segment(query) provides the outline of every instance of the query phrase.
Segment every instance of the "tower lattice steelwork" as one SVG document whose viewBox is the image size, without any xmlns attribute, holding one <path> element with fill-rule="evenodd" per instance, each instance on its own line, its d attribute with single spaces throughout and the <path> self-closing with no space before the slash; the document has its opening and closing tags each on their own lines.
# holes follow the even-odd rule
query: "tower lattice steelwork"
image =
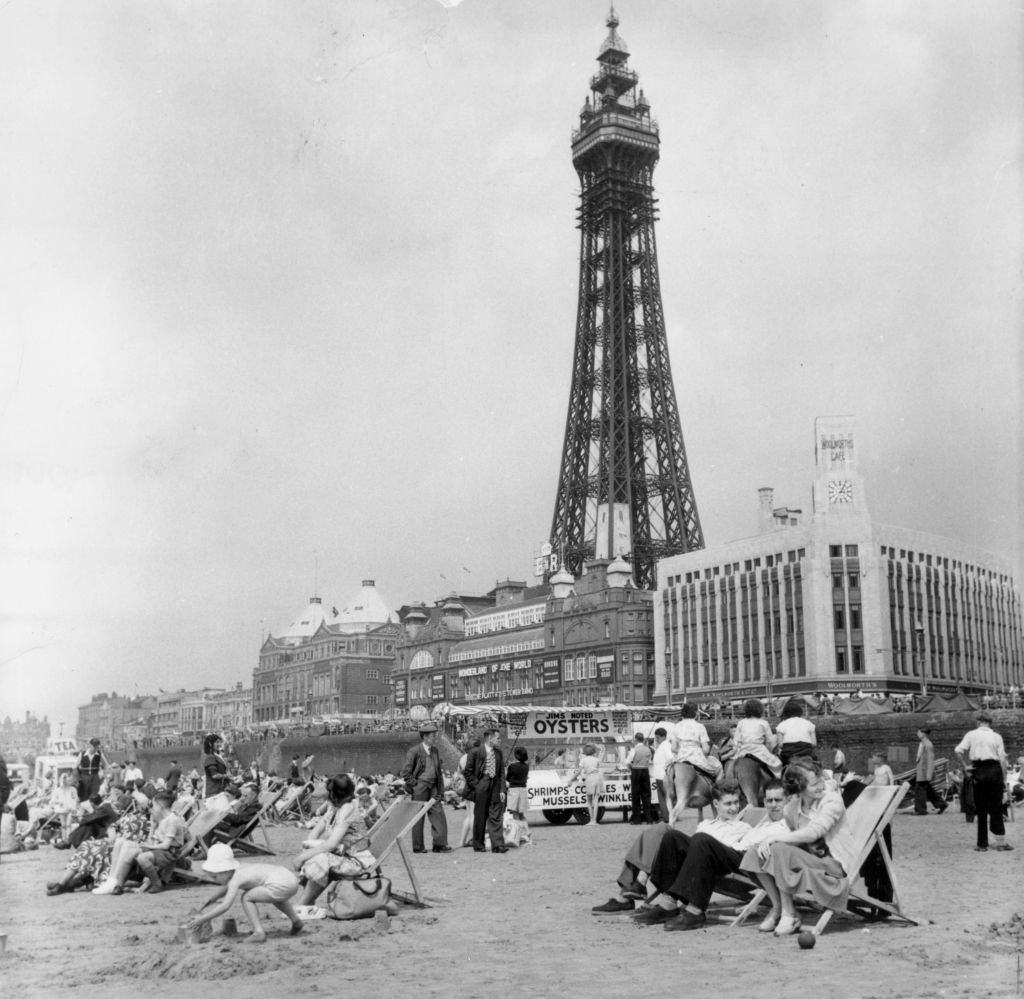
<svg viewBox="0 0 1024 999">
<path fill-rule="evenodd" d="M 607 21 L 609 33 L 598 54 L 599 69 L 589 83 L 595 99 L 586 99 L 572 143 L 573 162 L 581 182 L 579 225 L 581 232 L 579 295 L 572 384 L 550 541 L 570 571 L 578 575 L 584 558 L 623 555 L 631 561 L 637 586 L 653 588 L 657 559 L 705 547 L 687 461 L 669 362 L 658 271 L 654 225 L 657 213 L 651 177 L 659 156 L 659 131 L 634 71 L 628 68 L 628 48 L 617 32 L 619 22 L 613 8 Z"/>
</svg>

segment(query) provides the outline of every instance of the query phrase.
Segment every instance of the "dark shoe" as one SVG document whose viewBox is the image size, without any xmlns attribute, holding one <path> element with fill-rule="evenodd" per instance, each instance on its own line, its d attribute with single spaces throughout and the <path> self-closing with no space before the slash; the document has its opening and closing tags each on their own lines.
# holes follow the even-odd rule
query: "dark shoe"
<svg viewBox="0 0 1024 999">
<path fill-rule="evenodd" d="M 427 852 L 426 848 L 416 848 L 414 847 L 412 852 L 415 854 L 424 854 Z"/>
<path fill-rule="evenodd" d="M 976 846 L 974 849 L 975 852 L 987 852 L 989 847 L 985 846 Z"/>
<path fill-rule="evenodd" d="M 149 886 L 146 893 L 153 894 L 164 892 L 165 888 L 163 884 L 158 882 Z M 115 895 L 119 893 L 115 891 Z"/>
<path fill-rule="evenodd" d="M 56 896 L 65 893 L 67 890 L 62 884 L 54 884 L 47 887 L 46 892 L 47 896 Z"/>
<path fill-rule="evenodd" d="M 486 849 L 483 847 L 474 845 L 473 848 L 474 852 L 486 852 Z"/>
<path fill-rule="evenodd" d="M 648 893 L 646 887 L 635 879 L 633 882 L 622 889 L 623 896 L 628 899 L 637 899 L 642 900 L 646 898 Z"/>
<path fill-rule="evenodd" d="M 113 889 L 110 894 L 116 896 L 123 895 L 125 890 L 122 885 L 116 885 Z"/>
<path fill-rule="evenodd" d="M 665 931 L 683 931 L 696 929 L 706 925 L 706 914 L 702 913 L 698 915 L 683 910 L 675 917 L 665 922 L 664 927 Z"/>
<path fill-rule="evenodd" d="M 948 805 L 943 804 L 940 808 L 937 809 L 937 814 L 942 815 L 947 810 L 948 806 Z"/>
<path fill-rule="evenodd" d="M 509 848 L 506 846 L 499 846 L 497 847 L 492 847 L 491 853 L 503 854 L 509 852 Z"/>
<path fill-rule="evenodd" d="M 1005 843 L 997 845 L 991 848 L 995 851 L 1011 851 L 1014 849 L 1012 845 Z"/>
<path fill-rule="evenodd" d="M 666 909 L 660 906 L 654 906 L 640 911 L 634 914 L 633 918 L 636 923 L 640 925 L 653 925 L 661 923 L 666 923 L 677 916 L 679 910 L 671 909 Z"/>
<path fill-rule="evenodd" d="M 446 845 L 444 846 L 435 846 L 431 849 L 433 853 L 448 853 L 453 852 L 453 847 Z"/>
<path fill-rule="evenodd" d="M 616 914 L 629 911 L 630 912 L 635 911 L 635 903 L 631 900 L 622 900 L 614 898 L 610 898 L 606 903 L 592 907 L 591 912 L 595 914 Z"/>
</svg>

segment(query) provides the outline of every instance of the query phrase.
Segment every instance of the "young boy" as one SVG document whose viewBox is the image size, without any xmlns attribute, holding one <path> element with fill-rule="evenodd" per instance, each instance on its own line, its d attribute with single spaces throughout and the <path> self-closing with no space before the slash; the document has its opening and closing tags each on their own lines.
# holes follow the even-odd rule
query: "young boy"
<svg viewBox="0 0 1024 999">
<path fill-rule="evenodd" d="M 869 756 L 868 764 L 873 773 L 864 783 L 871 785 L 884 786 L 892 786 L 895 782 L 894 774 L 887 762 L 887 754 L 877 751 Z"/>
<path fill-rule="evenodd" d="M 303 925 L 290 902 L 300 889 L 296 874 L 282 866 L 260 863 L 241 865 L 234 857 L 231 848 L 225 844 L 216 844 L 209 848 L 208 858 L 202 865 L 203 870 L 215 876 L 221 886 L 204 904 L 199 913 L 186 924 L 191 930 L 210 922 L 230 909 L 237 895 L 241 893 L 242 908 L 253 931 L 248 938 L 248 942 L 261 943 L 267 939 L 259 918 L 256 902 L 271 903 L 290 919 L 292 936 L 302 931 Z M 210 911 L 204 912 L 212 904 Z"/>
</svg>

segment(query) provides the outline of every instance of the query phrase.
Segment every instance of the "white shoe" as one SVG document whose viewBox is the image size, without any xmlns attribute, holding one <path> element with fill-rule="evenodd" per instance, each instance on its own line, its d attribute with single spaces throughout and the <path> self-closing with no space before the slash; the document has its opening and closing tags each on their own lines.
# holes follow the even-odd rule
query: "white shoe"
<svg viewBox="0 0 1024 999">
<path fill-rule="evenodd" d="M 782 916 L 779 920 L 778 924 L 774 931 L 774 935 L 780 937 L 796 934 L 800 932 L 803 927 L 799 918 Z"/>
<path fill-rule="evenodd" d="M 92 890 L 92 894 L 103 895 L 107 895 L 112 894 L 114 890 L 117 886 L 117 882 L 111 879 L 108 879 L 98 887 Z"/>
<path fill-rule="evenodd" d="M 772 910 L 758 926 L 759 932 L 768 933 L 775 931 L 781 919 L 781 914 Z"/>
</svg>

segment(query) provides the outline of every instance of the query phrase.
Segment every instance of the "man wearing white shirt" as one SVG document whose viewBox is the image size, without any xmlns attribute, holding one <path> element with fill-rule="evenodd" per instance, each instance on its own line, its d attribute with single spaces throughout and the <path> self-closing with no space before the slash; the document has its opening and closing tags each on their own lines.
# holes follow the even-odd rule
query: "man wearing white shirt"
<svg viewBox="0 0 1024 999">
<path fill-rule="evenodd" d="M 993 849 L 1000 851 L 1008 851 L 1014 848 L 1004 840 L 1005 832 L 1002 809 L 1007 758 L 1002 737 L 991 728 L 992 716 L 985 710 L 977 715 L 978 727 L 967 733 L 954 749 L 973 781 L 975 806 L 977 813 L 977 852 L 986 852 L 989 847 L 988 839 L 989 825 L 995 842 Z"/>
<path fill-rule="evenodd" d="M 770 832 L 782 832 L 787 828 L 781 816 L 785 796 L 781 782 L 772 780 L 765 788 L 766 816 L 754 827 L 737 818 L 741 805 L 741 792 L 737 781 L 725 780 L 714 787 L 718 817 L 700 822 L 692 838 L 667 825 L 659 825 L 641 834 L 627 853 L 623 871 L 618 880 L 623 900 L 613 899 L 591 910 L 596 914 L 620 913 L 635 910 L 635 899 L 647 897 L 647 887 L 639 880 L 643 871 L 650 874 L 649 883 L 667 893 L 660 899 L 663 903 L 636 913 L 634 919 L 643 925 L 666 923 L 680 914 L 672 897 L 680 883 L 687 885 L 686 900 L 705 907 L 714 885 L 719 877 L 737 871 L 746 849 L 756 844 Z"/>
<path fill-rule="evenodd" d="M 136 762 L 133 760 L 127 762 L 123 776 L 123 779 L 127 787 L 131 788 L 136 786 L 136 782 L 142 783 L 144 779 L 142 770 L 138 767 Z"/>
<path fill-rule="evenodd" d="M 671 745 L 667 737 L 667 732 L 665 728 L 659 727 L 654 730 L 655 749 L 650 766 L 650 776 L 657 798 L 659 816 L 662 822 L 668 822 L 669 816 L 669 807 L 667 797 L 666 782 L 667 766 L 672 762 L 673 756 Z"/>
</svg>

